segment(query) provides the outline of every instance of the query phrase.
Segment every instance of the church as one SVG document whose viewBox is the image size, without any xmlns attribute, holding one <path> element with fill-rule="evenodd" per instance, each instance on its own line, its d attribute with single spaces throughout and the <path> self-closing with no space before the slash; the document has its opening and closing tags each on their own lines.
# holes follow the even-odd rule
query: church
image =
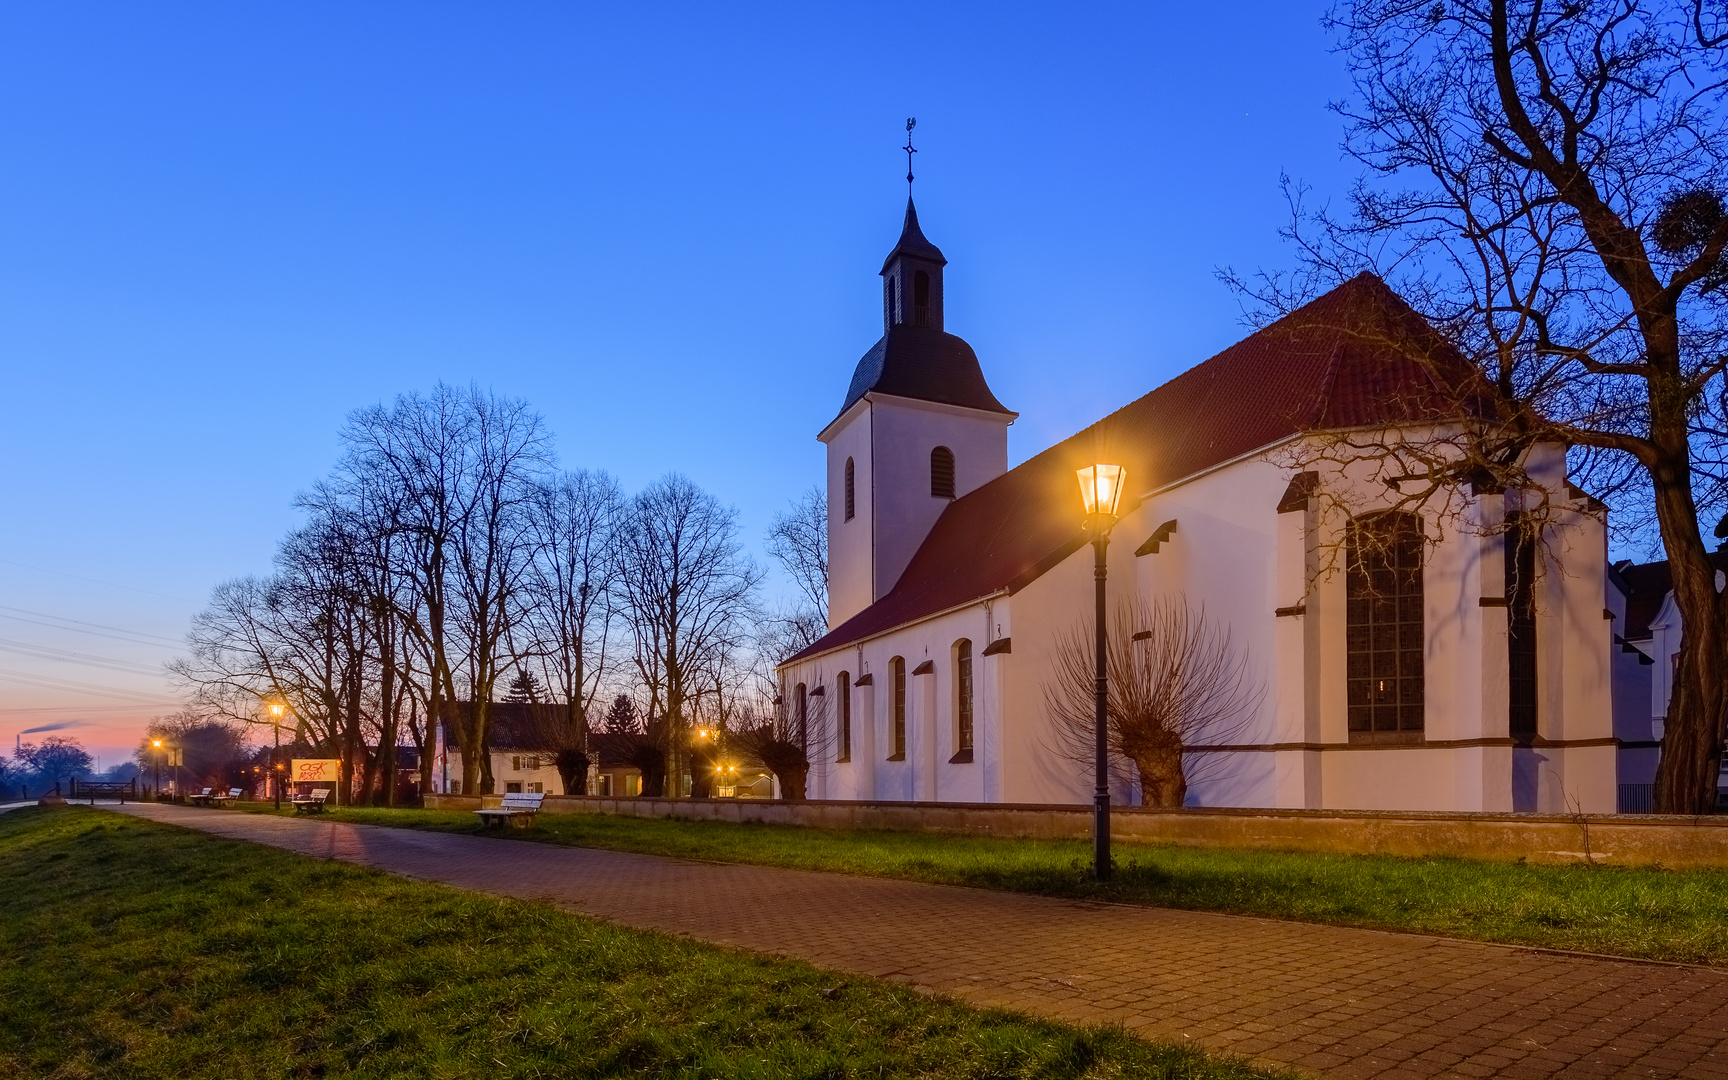
<svg viewBox="0 0 1728 1080">
<path fill-rule="evenodd" d="M 1184 742 L 1185 805 L 1370 810 L 1615 812 L 1618 746 L 1611 703 L 1616 632 L 1603 506 L 1567 482 L 1564 447 L 1537 448 L 1525 464 L 1548 508 L 1540 544 L 1510 544 L 1494 527 L 1531 495 L 1488 488 L 1449 492 L 1446 511 L 1399 503 L 1398 484 L 1375 470 L 1373 446 L 1445 422 L 1426 406 L 1435 377 L 1387 335 L 1439 336 L 1377 277 L 1360 275 L 1010 470 L 1006 430 L 1018 415 L 994 395 L 974 349 L 945 328 L 943 252 L 924 236 L 909 198 L 902 233 L 881 269 L 883 336 L 858 361 L 839 409 L 817 436 L 827 450 L 829 632 L 780 666 L 781 698 L 809 734 L 812 799 L 1076 804 L 1091 799 L 1091 767 L 1066 748 L 1051 708 L 1064 642 L 1092 631 L 1095 560 L 1076 471 L 1099 462 L 1122 466 L 1126 480 L 1106 555 L 1111 604 L 1180 603 L 1226 633 L 1243 689 L 1230 721 Z M 1139 805 L 1144 795 L 1133 767 L 1113 767 L 1115 804 Z M 1359 462 L 1338 447 L 1365 447 Z M 1369 597 L 1357 581 L 1383 584 Z"/>
</svg>

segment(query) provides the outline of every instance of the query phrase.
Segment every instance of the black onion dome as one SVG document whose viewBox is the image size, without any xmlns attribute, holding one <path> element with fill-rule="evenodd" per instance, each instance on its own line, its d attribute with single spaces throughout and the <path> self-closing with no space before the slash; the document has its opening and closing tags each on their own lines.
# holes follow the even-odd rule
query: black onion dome
<svg viewBox="0 0 1728 1080">
<path fill-rule="evenodd" d="M 841 414 L 870 392 L 928 401 L 1003 414 L 1012 413 L 997 400 L 987 384 L 973 348 L 961 338 L 932 328 L 897 323 L 858 361 Z"/>
</svg>

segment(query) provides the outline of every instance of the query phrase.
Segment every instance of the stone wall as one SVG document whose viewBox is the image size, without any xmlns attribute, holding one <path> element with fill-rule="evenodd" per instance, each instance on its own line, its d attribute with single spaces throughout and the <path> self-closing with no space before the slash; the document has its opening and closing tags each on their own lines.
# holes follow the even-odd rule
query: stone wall
<svg viewBox="0 0 1728 1080">
<path fill-rule="evenodd" d="M 1728 868 L 1728 817 L 1686 818 L 1619 815 L 1555 816 L 1516 814 L 1218 809 L 1157 810 L 1118 808 L 1112 814 L 1112 834 L 1119 841 L 1183 846 L 1406 856 L 1435 856 L 1557 864 L 1591 861 L 1604 865 L 1658 865 L 1670 868 Z M 1090 807 L 1066 805 L 966 804 L 946 803 L 657 799 L 547 796 L 543 805 L 547 813 L 600 813 L 630 816 L 761 822 L 831 829 L 876 829 L 994 836 L 1079 839 L 1091 836 Z M 499 803 L 499 797 L 433 796 L 426 798 L 428 808 L 470 810 Z"/>
</svg>

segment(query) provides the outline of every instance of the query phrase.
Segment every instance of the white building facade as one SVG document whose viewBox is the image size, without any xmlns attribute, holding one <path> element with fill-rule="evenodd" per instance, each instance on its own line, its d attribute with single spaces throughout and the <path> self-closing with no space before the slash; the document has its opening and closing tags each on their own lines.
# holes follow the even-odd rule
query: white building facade
<svg viewBox="0 0 1728 1080">
<path fill-rule="evenodd" d="M 1563 447 L 1537 448 L 1526 466 L 1548 497 L 1540 544 L 1514 550 L 1499 526 L 1536 493 L 1452 490 L 1439 506 L 1405 505 L 1382 460 L 1349 461 L 1338 445 L 1381 446 L 1440 423 L 1424 404 L 1433 379 L 1385 334 L 1433 334 L 1378 280 L 1364 275 L 1169 382 L 1073 437 L 1009 471 L 1005 431 L 1016 416 L 994 398 L 971 347 L 943 330 L 942 253 L 924 238 L 909 202 L 903 236 L 883 267 L 885 336 L 860 361 L 839 414 L 820 434 L 829 458 L 830 633 L 781 667 L 782 696 L 826 733 L 815 745 L 809 795 L 818 799 L 1081 804 L 1091 797 L 1091 768 L 1064 752 L 1047 707 L 1060 638 L 1092 627 L 1093 567 L 1074 470 L 1100 460 L 1125 465 L 1129 488 L 1107 552 L 1111 597 L 1183 602 L 1226 630 L 1254 693 L 1223 739 L 1188 746 L 1189 805 L 1391 810 L 1615 812 L 1617 767 L 1611 658 L 1616 643 L 1603 507 L 1566 483 Z M 1401 559 L 1394 596 L 1360 594 L 1376 560 Z M 1352 529 L 1415 538 L 1355 557 Z M 1133 769 L 1119 768 L 1116 799 L 1138 802 Z"/>
</svg>

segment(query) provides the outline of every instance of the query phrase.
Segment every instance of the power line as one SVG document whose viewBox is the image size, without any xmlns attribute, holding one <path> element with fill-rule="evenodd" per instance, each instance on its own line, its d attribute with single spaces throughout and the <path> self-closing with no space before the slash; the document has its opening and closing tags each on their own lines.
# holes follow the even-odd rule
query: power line
<svg viewBox="0 0 1728 1080">
<path fill-rule="evenodd" d="M 81 633 L 155 647 L 184 648 L 184 642 L 143 632 L 79 621 L 42 613 L 0 605 L 0 617 L 64 631 Z M 12 611 L 19 614 L 4 614 Z M 35 618 L 26 618 L 22 616 L 35 616 Z M 82 629 L 89 626 L 96 629 Z"/>
<path fill-rule="evenodd" d="M 183 597 L 160 593 L 135 587 L 23 563 L 14 560 L 0 559 L 1 563 L 36 571 L 140 593 L 190 603 L 196 602 Z"/>
<path fill-rule="evenodd" d="M 161 668 L 108 657 L 56 649 L 0 638 L 0 651 L 10 652 L 61 663 L 71 663 L 117 671 L 125 673 L 158 676 L 164 674 Z"/>
<path fill-rule="evenodd" d="M 0 680 L 51 689 L 66 690 L 118 699 L 135 701 L 141 704 L 161 703 L 178 705 L 180 702 L 167 696 L 145 692 L 127 691 L 117 688 L 50 677 L 0 668 Z"/>
</svg>

